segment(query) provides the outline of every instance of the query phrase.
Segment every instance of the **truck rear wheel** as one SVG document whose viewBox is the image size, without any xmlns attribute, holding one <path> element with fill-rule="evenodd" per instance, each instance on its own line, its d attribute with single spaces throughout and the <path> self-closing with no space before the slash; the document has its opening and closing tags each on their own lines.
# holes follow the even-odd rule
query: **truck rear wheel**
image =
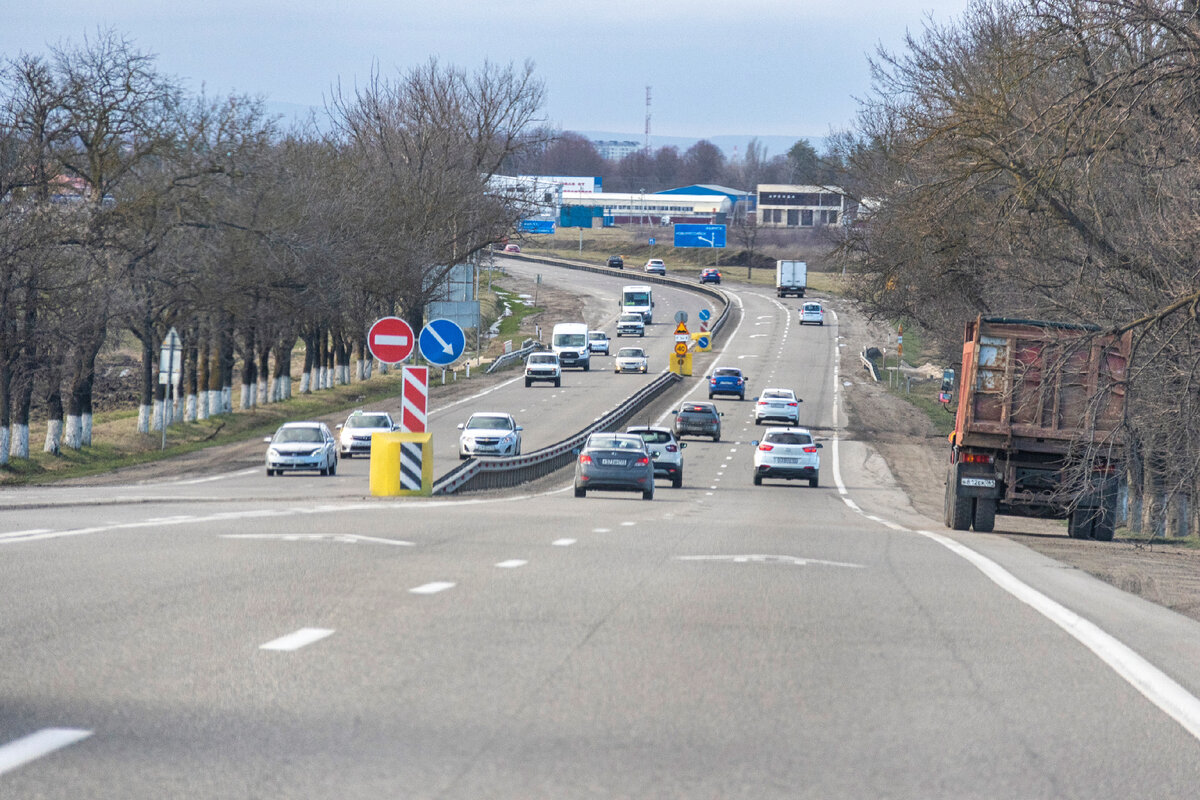
<svg viewBox="0 0 1200 800">
<path fill-rule="evenodd" d="M 974 504 L 972 498 L 958 497 L 956 489 L 956 471 L 952 466 L 947 476 L 944 506 L 944 522 L 945 526 L 954 530 L 965 531 L 969 529 L 973 520 Z"/>
<path fill-rule="evenodd" d="M 997 505 L 995 499 L 991 498 L 976 498 L 973 519 L 973 526 L 975 531 L 981 533 L 994 531 L 996 509 Z"/>
<path fill-rule="evenodd" d="M 1093 530 L 1094 513 L 1092 508 L 1076 508 L 1070 515 L 1068 519 L 1068 534 L 1070 538 L 1081 539 L 1093 539 L 1092 528 Z"/>
</svg>

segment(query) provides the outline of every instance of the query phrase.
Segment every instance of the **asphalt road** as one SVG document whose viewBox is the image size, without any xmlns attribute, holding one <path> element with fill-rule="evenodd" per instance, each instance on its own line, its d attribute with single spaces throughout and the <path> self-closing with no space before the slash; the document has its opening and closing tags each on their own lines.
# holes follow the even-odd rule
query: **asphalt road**
<svg viewBox="0 0 1200 800">
<path fill-rule="evenodd" d="M 635 494 L 570 495 L 568 474 L 537 491 L 442 500 L 385 500 L 362 497 L 366 462 L 344 462 L 337 478 L 219 480 L 188 485 L 222 501 L 164 501 L 128 486 L 98 498 L 79 488 L 43 500 L 45 507 L 0 510 L 0 798 L 618 798 L 971 798 L 1193 797 L 1200 782 L 1200 626 L 995 537 L 953 533 L 914 512 L 876 454 L 844 427 L 837 396 L 856 378 L 838 371 L 838 325 L 797 327 L 796 305 L 748 289 L 728 286 L 743 311 L 711 362 L 744 367 L 754 395 L 767 386 L 789 386 L 804 399 L 801 418 L 824 442 L 820 489 L 798 482 L 751 483 L 753 402 L 722 399 L 723 441 L 688 440 L 683 489 L 660 488 L 652 503 Z M 516 384 L 478 401 L 519 414 L 530 437 L 563 438 L 619 383 L 621 397 L 640 377 L 570 372 L 561 392 Z M 593 278 L 540 268 L 546 279 L 606 292 Z M 687 385 L 693 399 L 706 396 L 699 378 Z M 465 420 L 466 406 L 435 425 Z"/>
</svg>

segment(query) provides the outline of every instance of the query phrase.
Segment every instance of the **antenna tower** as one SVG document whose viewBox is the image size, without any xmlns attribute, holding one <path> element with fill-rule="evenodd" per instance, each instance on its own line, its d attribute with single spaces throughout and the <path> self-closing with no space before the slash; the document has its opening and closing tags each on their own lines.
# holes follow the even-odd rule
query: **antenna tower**
<svg viewBox="0 0 1200 800">
<path fill-rule="evenodd" d="M 644 149 L 649 154 L 650 146 L 649 141 L 651 130 L 651 86 L 647 85 L 646 90 L 645 103 L 646 107 L 645 124 L 645 136 Z"/>
</svg>

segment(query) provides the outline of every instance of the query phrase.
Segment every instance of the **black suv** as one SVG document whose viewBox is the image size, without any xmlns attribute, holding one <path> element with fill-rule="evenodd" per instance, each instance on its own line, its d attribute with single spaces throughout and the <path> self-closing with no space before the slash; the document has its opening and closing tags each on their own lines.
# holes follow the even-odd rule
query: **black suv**
<svg viewBox="0 0 1200 800">
<path fill-rule="evenodd" d="M 607 266 L 611 268 L 623 269 L 624 264 L 623 257 L 619 255 L 613 255 L 608 258 L 607 262 Z"/>
<path fill-rule="evenodd" d="M 685 435 L 710 436 L 714 442 L 720 441 L 721 431 L 721 414 L 712 402 L 689 402 L 683 404 L 676 413 L 673 426 L 676 437 L 681 438 Z"/>
</svg>

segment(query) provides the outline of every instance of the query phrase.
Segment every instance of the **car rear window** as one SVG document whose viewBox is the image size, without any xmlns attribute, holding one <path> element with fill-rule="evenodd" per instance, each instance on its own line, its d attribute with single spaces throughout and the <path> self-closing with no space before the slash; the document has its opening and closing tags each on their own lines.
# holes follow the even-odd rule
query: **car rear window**
<svg viewBox="0 0 1200 800">
<path fill-rule="evenodd" d="M 736 368 L 716 368 L 713 373 L 716 376 L 731 376 L 736 377 L 740 376 L 740 370 Z"/>
<path fill-rule="evenodd" d="M 765 438 L 764 441 L 774 444 L 793 445 L 803 445 L 812 444 L 812 435 L 787 432 L 777 432 L 768 434 Z"/>
<path fill-rule="evenodd" d="M 636 433 L 646 442 L 652 444 L 659 444 L 671 442 L 673 437 L 669 433 L 662 431 L 641 431 Z"/>
</svg>

